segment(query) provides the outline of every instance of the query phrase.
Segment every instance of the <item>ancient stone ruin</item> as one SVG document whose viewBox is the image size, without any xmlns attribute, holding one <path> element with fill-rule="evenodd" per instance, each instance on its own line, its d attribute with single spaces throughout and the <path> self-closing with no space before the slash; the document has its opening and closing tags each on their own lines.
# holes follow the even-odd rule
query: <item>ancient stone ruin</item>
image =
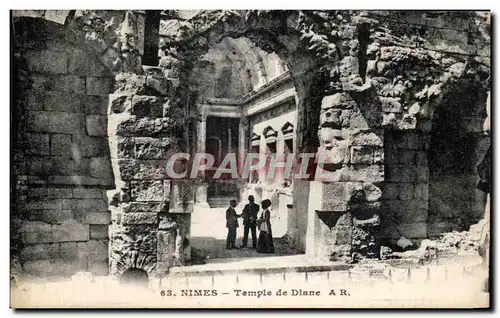
<svg viewBox="0 0 500 318">
<path fill-rule="evenodd" d="M 490 90 L 490 14 L 481 12 L 315 11 L 206 10 L 194 11 L 13 11 L 12 35 L 13 39 L 12 139 L 13 149 L 11 229 L 12 252 L 26 273 L 37 276 L 68 275 L 81 271 L 121 276 L 129 270 L 142 270 L 152 277 L 165 276 L 171 267 L 189 264 L 191 257 L 191 214 L 198 208 L 214 206 L 231 194 L 243 202 L 248 194 L 275 200 L 273 209 L 287 216 L 287 236 L 291 245 L 312 257 L 350 262 L 380 257 L 381 246 L 395 246 L 402 236 L 417 245 L 422 240 L 455 230 L 464 231 L 483 217 L 487 194 L 475 188 L 479 177 L 475 166 L 482 160 L 490 142 L 483 134 L 487 97 Z M 221 183 L 209 180 L 210 170 L 198 175 L 196 180 L 171 179 L 166 173 L 167 159 L 178 153 L 211 152 L 220 155 L 224 152 L 261 152 L 321 155 L 328 160 L 306 180 L 267 180 L 257 173 L 247 179 Z M 180 174 L 189 166 L 187 161 L 174 167 Z"/>
</svg>

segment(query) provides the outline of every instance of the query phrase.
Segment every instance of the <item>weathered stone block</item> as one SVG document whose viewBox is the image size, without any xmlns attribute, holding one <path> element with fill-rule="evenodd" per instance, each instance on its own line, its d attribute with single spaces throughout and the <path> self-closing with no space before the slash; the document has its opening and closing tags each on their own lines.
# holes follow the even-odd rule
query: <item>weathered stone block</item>
<svg viewBox="0 0 500 318">
<path fill-rule="evenodd" d="M 171 118 L 158 118 L 154 119 L 146 118 L 127 118 L 117 124 L 116 134 L 120 136 L 145 136 L 153 136 L 158 134 L 171 133 L 175 125 L 175 119 Z"/>
<path fill-rule="evenodd" d="M 402 111 L 402 107 L 400 102 L 400 98 L 384 97 L 380 97 L 381 104 L 383 113 L 384 112 L 391 113 L 401 113 Z"/>
<path fill-rule="evenodd" d="M 83 223 L 88 224 L 92 224 L 107 225 L 111 223 L 111 213 L 109 212 L 86 212 L 84 215 L 84 219 Z"/>
<path fill-rule="evenodd" d="M 399 158 L 397 150 L 391 148 L 385 147 L 384 152 L 384 163 L 387 164 L 393 165 L 394 164 L 398 164 L 399 162 Z"/>
<path fill-rule="evenodd" d="M 398 162 L 402 164 L 414 164 L 416 160 L 416 151 L 412 150 L 403 150 L 403 149 L 398 151 Z"/>
<path fill-rule="evenodd" d="M 131 181 L 131 193 L 133 200 L 138 201 L 162 201 L 164 198 L 163 181 Z"/>
<path fill-rule="evenodd" d="M 109 139 L 109 146 L 110 150 L 111 158 L 126 159 L 130 159 L 134 158 L 134 137 L 126 137 L 116 136 Z"/>
<path fill-rule="evenodd" d="M 71 198 L 73 197 L 73 193 L 71 189 L 65 188 L 31 188 L 28 192 L 28 197 L 36 197 L 57 198 Z"/>
<path fill-rule="evenodd" d="M 160 159 L 165 158 L 167 153 L 170 149 L 170 145 L 172 141 L 171 138 L 166 137 L 160 138 L 136 137 L 134 147 L 134 157 L 138 159 Z"/>
<path fill-rule="evenodd" d="M 321 105 L 321 109 L 336 108 L 342 108 L 347 109 L 355 107 L 357 105 L 356 103 L 348 93 L 336 93 L 336 94 L 323 97 Z"/>
<path fill-rule="evenodd" d="M 111 78 L 105 77 L 97 77 L 90 76 L 86 77 L 86 93 L 87 95 L 91 95 L 106 96 L 112 92 L 112 87 L 113 87 Z"/>
<path fill-rule="evenodd" d="M 37 260 L 51 259 L 59 257 L 59 243 L 50 243 L 48 244 L 39 244 L 27 245 L 23 247 L 20 253 L 20 257 L 22 261 Z"/>
<path fill-rule="evenodd" d="M 81 112 L 82 96 L 79 96 L 72 93 L 53 91 L 45 91 L 44 99 L 39 102 L 42 102 L 43 100 L 44 110 L 49 111 L 53 111 L 70 112 L 77 113 Z"/>
<path fill-rule="evenodd" d="M 383 139 L 376 134 L 372 132 L 360 132 L 358 133 L 357 133 L 351 137 L 351 144 L 354 146 L 375 146 L 382 147 L 383 145 Z"/>
<path fill-rule="evenodd" d="M 398 199 L 403 200 L 410 200 L 413 198 L 414 188 L 412 184 L 410 183 L 400 183 L 399 186 L 399 192 Z"/>
<path fill-rule="evenodd" d="M 143 179 L 148 180 L 156 180 L 169 179 L 168 175 L 166 171 L 166 160 L 150 160 L 122 159 L 112 159 L 112 162 L 116 160 L 116 164 L 120 167 L 121 175 L 123 180 L 132 180 L 136 179 L 139 180 Z"/>
<path fill-rule="evenodd" d="M 100 157 L 96 158 L 91 158 L 90 161 L 90 176 L 93 177 L 107 179 L 112 179 L 113 175 L 110 158 L 108 157 Z"/>
<path fill-rule="evenodd" d="M 26 134 L 26 144 L 25 148 L 24 148 L 27 154 L 42 155 L 48 155 L 50 152 L 50 148 L 49 135 L 47 134 Z"/>
<path fill-rule="evenodd" d="M 60 133 L 64 133 L 71 134 L 80 131 L 81 127 L 81 115 L 77 114 L 62 112 L 38 112 L 30 112 L 28 116 L 26 128 L 28 131 L 39 132 Z"/>
<path fill-rule="evenodd" d="M 79 257 L 80 259 L 79 254 L 87 254 L 85 253 L 78 253 L 80 252 L 78 248 L 78 246 L 76 242 L 65 242 L 59 244 L 60 252 L 59 257 L 64 260 L 78 259 Z M 80 257 L 83 258 L 85 257 Z"/>
<path fill-rule="evenodd" d="M 346 182 L 349 181 L 354 182 L 358 181 L 363 182 L 371 182 L 375 183 L 384 181 L 384 170 L 382 165 L 355 165 L 357 166 L 343 167 L 332 172 L 319 169 L 316 170 L 315 181 L 329 182 L 342 181 Z"/>
<path fill-rule="evenodd" d="M 134 95 L 131 102 L 131 114 L 140 117 L 162 117 L 164 114 L 164 104 L 166 103 L 166 99 L 161 97 L 154 96 Z"/>
<path fill-rule="evenodd" d="M 26 202 L 26 208 L 30 210 L 42 209 L 53 210 L 68 210 L 72 208 L 72 204 L 73 200 L 71 199 L 56 199 L 38 198 L 34 198 Z"/>
<path fill-rule="evenodd" d="M 169 95 L 172 90 L 171 86 L 170 81 L 164 78 L 163 72 L 159 73 L 161 74 L 155 75 L 149 75 L 149 73 L 146 77 L 146 83 L 147 87 L 151 90 L 153 90 L 159 94 L 166 96 Z"/>
<path fill-rule="evenodd" d="M 90 238 L 93 239 L 107 239 L 108 237 L 108 225 L 104 224 L 105 225 L 99 224 L 90 224 Z M 106 252 L 105 255 L 107 254 Z"/>
<path fill-rule="evenodd" d="M 105 190 L 99 189 L 89 188 L 85 188 L 82 187 L 78 188 L 74 188 L 73 191 L 73 197 L 76 198 L 104 198 L 106 197 L 105 192 Z"/>
<path fill-rule="evenodd" d="M 120 207 L 124 213 L 149 212 L 153 213 L 168 212 L 168 203 L 162 202 L 127 202 L 129 203 L 121 204 Z"/>
<path fill-rule="evenodd" d="M 43 222 L 37 221 L 33 222 L 23 222 L 19 231 L 22 233 L 25 232 L 40 232 L 38 233 L 45 232 L 50 232 L 51 230 L 51 225 Z"/>
<path fill-rule="evenodd" d="M 99 186 L 109 188 L 114 185 L 114 181 L 110 179 L 91 178 L 91 177 L 72 175 L 74 176 L 49 176 L 48 180 L 48 184 L 59 185 L 67 185 L 88 186 Z"/>
<path fill-rule="evenodd" d="M 366 147 L 360 146 L 355 146 L 351 147 L 351 158 L 350 160 L 352 164 L 369 164 L 373 163 L 373 148 Z"/>
<path fill-rule="evenodd" d="M 371 165 L 369 166 L 364 166 L 352 167 L 350 181 L 372 182 L 375 183 L 384 181 L 384 167 L 381 165 Z"/>
<path fill-rule="evenodd" d="M 420 149 L 422 146 L 422 140 L 420 135 L 416 133 L 412 132 L 405 132 L 394 136 L 394 141 L 398 149 L 414 149 L 412 150 Z"/>
<path fill-rule="evenodd" d="M 99 262 L 108 260 L 108 240 L 100 240 L 92 239 L 86 243 L 89 252 L 88 253 L 88 257 L 89 263 Z"/>
<path fill-rule="evenodd" d="M 413 165 L 385 165 L 386 169 L 386 181 L 391 182 L 402 182 L 411 183 L 416 181 L 417 175 L 417 166 Z"/>
<path fill-rule="evenodd" d="M 170 193 L 169 213 L 191 213 L 193 209 L 194 194 L 194 190 L 192 184 L 181 182 L 171 182 Z"/>
<path fill-rule="evenodd" d="M 89 225 L 73 222 L 64 222 L 64 223 L 52 226 L 52 236 L 53 242 L 68 242 L 85 241 L 89 240 Z"/>
<path fill-rule="evenodd" d="M 122 73 L 118 73 L 115 77 L 115 93 L 134 94 L 141 95 L 145 93 L 146 89 L 146 76 L 127 73 L 128 74 Z"/>
<path fill-rule="evenodd" d="M 24 93 L 22 97 L 24 102 L 24 106 L 26 110 L 31 111 L 43 111 L 44 109 L 44 104 L 43 102 L 45 98 L 45 91 L 36 89 L 26 89 L 28 90 L 24 90 Z"/>
<path fill-rule="evenodd" d="M 78 94 L 85 95 L 85 82 L 84 78 L 72 75 L 59 75 L 52 78 L 50 89 L 52 90 L 65 92 Z"/>
<path fill-rule="evenodd" d="M 74 135 L 72 138 L 71 154 L 73 159 L 79 159 L 83 157 L 101 157 L 105 156 L 108 152 L 108 143 L 106 139 L 101 137 L 91 137 L 80 135 Z"/>
<path fill-rule="evenodd" d="M 316 185 L 311 192 L 311 195 L 314 195 L 315 201 L 313 208 L 317 211 L 340 212 L 348 210 L 347 201 L 346 187 L 345 183 L 341 182 L 333 182 L 329 183 L 315 182 Z"/>
<path fill-rule="evenodd" d="M 63 74 L 67 74 L 67 59 L 68 57 L 66 52 L 53 51 L 49 50 L 43 50 L 41 51 L 29 51 L 25 54 L 28 68 L 29 71 L 41 73 Z"/>
<path fill-rule="evenodd" d="M 158 261 L 169 261 L 175 251 L 176 231 L 171 230 L 167 231 L 163 230 L 157 231 L 158 251 Z"/>
<path fill-rule="evenodd" d="M 109 96 L 108 107 L 108 113 L 111 114 L 117 114 L 125 112 L 130 112 L 132 105 L 132 95 L 128 94 L 110 94 Z"/>
<path fill-rule="evenodd" d="M 89 164 L 88 160 L 71 160 L 67 157 L 54 157 L 30 157 L 26 159 L 26 161 L 28 168 L 28 173 L 31 175 L 49 175 L 53 174 L 62 175 L 88 174 L 88 164 Z"/>
<path fill-rule="evenodd" d="M 100 199 L 95 198 L 91 199 L 73 199 L 71 202 L 73 209 L 80 211 L 86 211 L 93 212 L 102 211 L 104 212 L 108 210 L 108 206 L 107 202 L 103 199 Z"/>
<path fill-rule="evenodd" d="M 106 75 L 106 68 L 94 57 L 83 50 L 75 49 L 68 57 L 68 72 L 72 74 L 78 75 L 89 76 L 102 76 Z"/>
<path fill-rule="evenodd" d="M 85 96 L 84 100 L 81 102 L 83 103 L 82 107 L 82 111 L 86 114 L 92 114 L 103 115 L 107 114 L 108 101 L 108 97 L 106 96 Z"/>
<path fill-rule="evenodd" d="M 318 163 L 326 170 L 331 170 L 335 169 L 337 165 L 344 163 L 348 163 L 350 159 L 349 148 L 343 145 L 338 146 L 334 147 L 327 146 L 323 146 L 319 147 L 316 156 Z"/>
<path fill-rule="evenodd" d="M 59 224 L 63 222 L 73 220 L 74 216 L 72 211 L 68 209 L 60 210 L 51 210 L 46 209 L 42 210 L 27 210 L 27 220 L 32 221 L 39 221 L 44 222 L 50 224 Z"/>
<path fill-rule="evenodd" d="M 426 183 L 421 183 L 414 186 L 414 198 L 418 200 L 421 200 L 428 201 L 429 197 L 429 185 Z"/>
<path fill-rule="evenodd" d="M 361 128 L 365 129 L 370 127 L 368 118 L 364 118 L 366 117 L 360 112 L 358 111 L 352 111 L 350 114 L 349 121 L 345 121 L 346 123 L 345 127 L 356 128 Z"/>
<path fill-rule="evenodd" d="M 106 136 L 107 134 L 107 121 L 105 116 L 95 115 L 87 115 L 86 118 L 86 126 L 87 132 L 89 136 Z"/>
<path fill-rule="evenodd" d="M 71 145 L 72 147 L 71 139 L 71 135 L 61 134 L 53 134 L 55 135 L 51 135 L 50 152 L 51 155 L 64 156 L 68 156 L 68 158 L 71 154 Z"/>
<path fill-rule="evenodd" d="M 417 172 L 416 181 L 425 183 L 428 181 L 429 177 L 429 170 L 427 166 L 418 166 L 417 168 Z"/>
<path fill-rule="evenodd" d="M 155 213 L 124 213 L 122 219 L 122 224 L 124 225 L 147 224 L 156 224 L 158 221 L 158 215 Z"/>
</svg>

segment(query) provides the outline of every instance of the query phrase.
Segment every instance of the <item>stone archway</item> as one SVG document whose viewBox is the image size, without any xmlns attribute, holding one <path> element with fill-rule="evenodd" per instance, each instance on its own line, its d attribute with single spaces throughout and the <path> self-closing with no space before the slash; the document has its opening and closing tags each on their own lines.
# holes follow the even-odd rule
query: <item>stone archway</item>
<svg viewBox="0 0 500 318">
<path fill-rule="evenodd" d="M 418 238 L 428 235 L 425 223 L 411 218 L 415 200 L 404 199 L 409 186 L 420 189 L 417 207 L 424 215 L 427 211 L 425 193 L 428 176 L 426 142 L 431 114 L 443 102 L 442 98 L 462 78 L 475 75 L 482 67 L 489 73 L 489 16 L 466 12 L 392 12 L 389 17 L 384 12 L 342 11 L 202 11 L 177 23 L 162 48 L 163 53 L 158 67 L 145 67 L 140 64 L 143 44 L 144 15 L 140 12 L 122 11 L 78 11 L 61 13 L 65 27 L 74 34 L 70 38 L 91 48 L 115 76 L 114 91 L 109 97 L 107 133 L 116 190 L 109 192 L 109 207 L 111 211 L 110 242 L 110 273 L 118 276 L 131 267 L 145 270 L 150 277 L 164 275 L 171 266 L 188 264 L 190 255 L 189 226 L 194 197 L 192 184 L 166 175 L 166 166 L 169 158 L 180 152 L 196 152 L 191 127 L 205 118 L 194 106 L 188 78 L 201 54 L 226 37 L 247 37 L 265 51 L 274 52 L 287 61 L 298 95 L 295 150 L 299 153 L 310 153 L 324 159 L 321 170 L 312 165 L 309 180 L 297 180 L 294 205 L 307 219 L 307 229 L 303 232 L 306 252 L 312 255 L 354 261 L 364 257 L 377 257 L 383 231 L 411 233 L 415 223 L 420 223 Z M 37 224 L 26 228 L 26 237 L 37 237 L 38 233 L 54 233 L 54 227 Z M 387 144 L 397 136 L 396 150 L 403 150 L 406 156 L 390 163 L 393 153 Z M 407 164 L 407 154 L 417 150 L 422 164 Z M 20 14 L 47 19 L 52 13 L 44 10 Z M 179 161 L 175 172 L 186 170 L 185 162 Z M 91 80 L 85 82 L 85 90 L 94 88 Z M 75 229 L 75 235 L 89 232 Z M 411 215 L 409 223 L 401 221 Z M 395 216 L 396 226 L 389 220 Z M 395 196 L 391 188 L 399 191 Z"/>
<path fill-rule="evenodd" d="M 170 178 L 164 168 L 171 156 L 177 153 L 195 151 L 193 133 L 183 124 L 204 120 L 204 115 L 197 112 L 189 86 L 188 77 L 198 59 L 210 46 L 226 37 L 247 36 L 263 49 L 287 58 L 299 97 L 296 148 L 298 153 L 310 153 L 324 159 L 321 170 L 312 165 L 310 180 L 299 180 L 297 185 L 301 190 L 294 199 L 294 205 L 308 217 L 305 238 L 306 252 L 316 256 L 354 261 L 364 257 L 378 257 L 380 224 L 387 226 L 381 188 L 395 175 L 415 175 L 413 167 L 401 172 L 398 167 L 388 167 L 384 162 L 384 132 L 394 128 L 405 131 L 416 129 L 432 108 L 441 102 L 440 97 L 453 81 L 463 76 L 465 62 L 469 56 L 440 51 L 433 39 L 442 28 L 429 25 L 426 30 L 428 39 L 414 38 L 401 41 L 405 34 L 414 34 L 413 23 L 402 29 L 396 20 L 386 19 L 379 13 L 332 11 L 253 11 L 201 11 L 181 24 L 164 45 L 160 66 L 144 68 L 144 72 L 128 70 L 139 74 L 121 73 L 116 76 L 115 93 L 110 96 L 109 133 L 117 188 L 111 197 L 112 223 L 111 261 L 112 274 L 118 274 L 123 270 L 119 264 L 135 267 L 139 265 L 125 262 L 127 248 L 115 243 L 121 241 L 137 247 L 139 254 L 150 265 L 142 265 L 151 275 L 164 275 L 170 266 L 188 264 L 190 255 L 189 227 L 194 198 L 192 183 Z M 139 243 L 147 237 L 133 235 L 142 227 L 147 234 L 153 250 L 143 253 Z M 470 21 L 475 17 L 456 14 L 456 18 Z M 412 19 L 407 13 L 397 13 L 403 21 Z M 471 47 L 457 40 L 467 51 Z M 182 162 L 178 167 L 180 172 L 186 169 Z M 308 199 L 312 192 L 315 200 Z M 391 177 L 384 176 L 386 170 Z"/>
<path fill-rule="evenodd" d="M 166 70 L 165 75 L 175 78 L 180 91 L 186 96 L 191 96 L 185 80 L 198 58 L 212 46 L 227 37 L 237 38 L 243 36 L 250 38 L 260 47 L 269 52 L 275 52 L 287 61 L 298 94 L 297 131 L 296 145 L 297 153 L 308 152 L 314 156 L 318 150 L 324 148 L 326 157 L 337 156 L 338 144 L 332 141 L 341 135 L 332 136 L 332 129 L 340 133 L 342 128 L 347 128 L 340 151 L 349 155 L 350 133 L 359 137 L 358 147 L 361 152 L 366 145 L 368 152 L 381 151 L 381 142 L 369 140 L 365 142 L 363 138 L 370 138 L 375 125 L 382 120 L 368 115 L 369 124 L 363 123 L 363 117 L 371 111 L 372 105 L 365 102 L 368 98 L 363 92 L 371 87 L 362 79 L 366 74 L 366 61 L 359 63 L 360 49 L 366 50 L 366 43 L 360 44 L 358 38 L 364 38 L 366 21 L 359 15 L 345 12 L 253 11 L 205 11 L 193 17 L 184 26 L 184 33 L 164 45 L 166 54 L 161 61 Z M 297 180 L 297 187 L 302 189 L 294 194 L 294 204 L 303 214 L 311 216 L 303 220 L 310 228 L 304 229 L 302 246 L 312 255 L 334 256 L 350 258 L 352 241 L 352 216 L 349 212 L 350 195 L 345 196 L 342 191 L 349 185 L 345 181 L 362 186 L 365 181 L 367 191 L 377 191 L 373 183 L 383 181 L 381 161 L 358 161 L 353 163 L 363 169 L 357 177 L 348 158 L 344 163 L 343 159 L 325 169 L 333 173 L 340 168 L 344 170 L 314 183 L 315 189 L 309 189 L 309 180 Z M 368 202 L 368 204 L 357 204 L 355 208 L 370 211 L 372 217 L 377 209 L 376 203 Z M 203 119 L 188 102 L 184 112 Z M 371 222 L 362 222 L 359 232 L 370 232 Z M 313 200 L 315 206 L 309 206 L 309 191 L 321 195 Z M 331 127 L 330 109 L 334 109 L 334 119 L 336 127 Z M 338 178 L 346 172 L 353 176 Z M 352 107 L 361 108 L 351 115 Z M 345 222 L 337 222 L 340 216 L 344 216 Z M 319 113 L 323 107 L 325 114 L 322 118 Z M 323 133 L 318 136 L 319 125 Z M 333 190 L 334 198 L 328 198 Z M 368 240 L 375 241 L 373 235 Z M 356 101 L 350 94 L 355 94 Z M 322 23 L 329 20 L 333 23 Z"/>
</svg>

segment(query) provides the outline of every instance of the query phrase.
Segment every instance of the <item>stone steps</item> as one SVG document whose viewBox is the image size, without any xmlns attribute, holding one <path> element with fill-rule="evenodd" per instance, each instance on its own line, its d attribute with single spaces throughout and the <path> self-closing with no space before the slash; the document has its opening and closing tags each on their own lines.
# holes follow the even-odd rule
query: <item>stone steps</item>
<svg viewBox="0 0 500 318">
<path fill-rule="evenodd" d="M 211 208 L 221 208 L 228 207 L 229 205 L 230 200 L 235 199 L 235 197 L 233 196 L 217 196 L 219 197 L 208 198 L 207 201 L 209 204 Z"/>
</svg>

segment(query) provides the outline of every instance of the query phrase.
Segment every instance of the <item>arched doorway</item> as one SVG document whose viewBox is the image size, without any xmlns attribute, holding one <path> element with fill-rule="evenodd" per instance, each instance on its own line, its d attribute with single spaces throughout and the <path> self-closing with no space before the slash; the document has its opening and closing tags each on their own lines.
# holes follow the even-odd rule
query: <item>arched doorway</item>
<svg viewBox="0 0 500 318">
<path fill-rule="evenodd" d="M 226 26 L 222 28 L 214 27 L 201 34 L 170 45 L 165 54 L 164 61 L 172 59 L 173 54 L 181 53 L 190 60 L 189 69 L 181 77 L 186 81 L 179 84 L 192 96 L 189 102 L 187 113 L 197 116 L 198 127 L 196 128 L 197 152 L 213 152 L 214 147 L 212 134 L 229 135 L 221 139 L 223 150 L 229 137 L 228 151 L 236 153 L 239 158 L 250 152 L 269 152 L 281 155 L 288 153 L 293 155 L 308 149 L 315 152 L 318 145 L 317 128 L 319 124 L 319 104 L 323 95 L 324 84 L 314 52 L 309 52 L 300 39 L 300 30 L 285 25 L 285 19 L 277 16 L 270 18 L 281 25 L 274 32 L 263 32 L 257 17 L 246 17 L 244 22 L 240 17 L 234 16 L 225 21 Z M 209 237 L 215 237 L 204 220 L 197 220 L 199 216 L 207 217 L 214 223 L 219 223 L 218 240 L 223 241 L 226 234 L 224 213 L 231 197 L 240 201 L 239 213 L 243 207 L 249 194 L 254 194 L 259 204 L 262 199 L 272 199 L 276 226 L 282 228 L 272 232 L 280 238 L 288 234 L 298 252 L 304 252 L 307 227 L 308 196 L 307 179 L 301 186 L 302 190 L 294 194 L 289 182 L 282 182 L 279 177 L 268 181 L 265 175 L 255 178 L 256 174 L 252 171 L 252 180 L 226 180 L 199 186 L 206 191 L 207 203 L 197 202 L 201 208 L 192 215 L 191 242 L 196 248 L 197 240 L 207 242 Z M 222 207 L 217 214 L 210 214 L 206 207 Z M 292 130 L 281 131 L 285 122 L 293 123 Z M 254 133 L 263 136 L 261 140 L 249 140 Z M 264 131 L 269 125 L 274 135 L 266 135 Z M 211 175 L 211 171 L 205 171 L 205 179 Z M 198 233 L 197 228 L 204 230 L 205 234 Z M 225 120 L 235 124 L 225 125 Z M 217 197 L 224 202 L 216 202 Z M 226 245 L 220 242 L 221 248 Z"/>
</svg>

